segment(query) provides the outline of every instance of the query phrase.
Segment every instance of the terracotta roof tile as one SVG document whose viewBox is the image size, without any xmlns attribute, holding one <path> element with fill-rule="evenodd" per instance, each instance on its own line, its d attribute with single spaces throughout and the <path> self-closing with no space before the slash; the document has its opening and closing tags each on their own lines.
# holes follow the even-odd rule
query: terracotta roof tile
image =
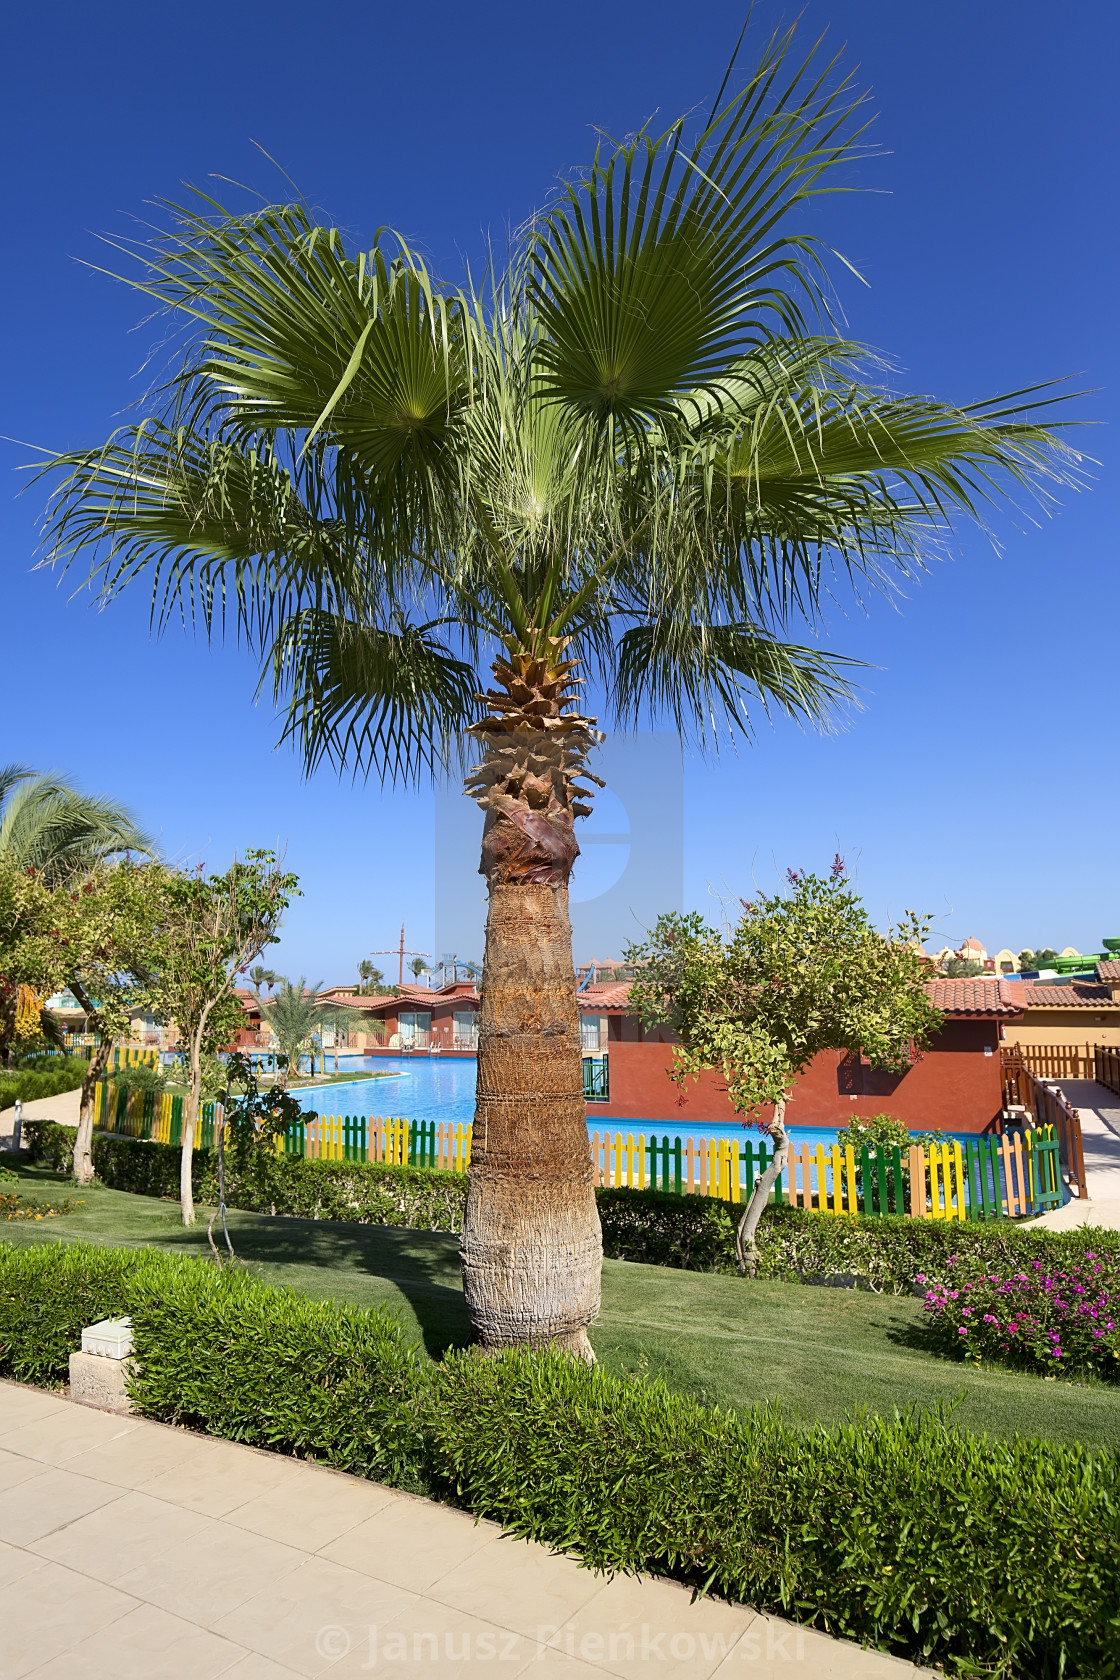
<svg viewBox="0 0 1120 1680">
<path fill-rule="evenodd" d="M 982 978 L 939 979 L 926 982 L 927 991 L 933 1005 L 947 1015 L 960 1016 L 1012 1016 L 1020 1013 L 1023 1006 L 1004 995 L 999 979 Z"/>
<path fill-rule="evenodd" d="M 1098 981 L 1115 984 L 1120 983 L 1120 960 L 1112 959 L 1096 963 L 1096 974 Z"/>
<path fill-rule="evenodd" d="M 1020 1008 L 1072 1009 L 1077 1008 L 1098 1010 L 1113 1006 L 1109 986 L 1084 983 L 1057 985 L 1040 985 L 1027 982 L 1010 983 L 1002 982 L 1005 997 L 1022 998 Z"/>
<path fill-rule="evenodd" d="M 606 982 L 594 984 L 578 994 L 581 1006 L 586 1007 L 594 1005 L 604 1008 L 624 1008 L 628 1000 L 631 982 Z"/>
</svg>

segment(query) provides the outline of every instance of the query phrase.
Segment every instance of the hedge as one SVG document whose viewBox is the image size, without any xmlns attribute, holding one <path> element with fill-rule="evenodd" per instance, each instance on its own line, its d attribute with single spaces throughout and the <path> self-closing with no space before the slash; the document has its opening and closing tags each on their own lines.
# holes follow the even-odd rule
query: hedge
<svg viewBox="0 0 1120 1680">
<path fill-rule="evenodd" d="M 42 1069 L 21 1069 L 0 1071 L 0 1110 L 13 1106 L 17 1100 L 28 1102 L 80 1088 L 86 1072 L 86 1064 L 75 1059 L 53 1061 L 51 1067 Z"/>
<path fill-rule="evenodd" d="M 1020 1268 L 1034 1260 L 1073 1264 L 1089 1249 L 1120 1257 L 1120 1232 L 1086 1228 L 1062 1232 L 1025 1227 L 1004 1220 L 981 1224 L 888 1217 L 841 1218 L 783 1206 L 770 1206 L 759 1227 L 760 1277 L 863 1287 L 882 1293 L 909 1294 L 946 1275 L 951 1256 L 957 1256 L 957 1275 L 985 1268 Z M 228 1205 L 254 1212 L 458 1232 L 468 1184 L 465 1174 L 363 1163 L 318 1161 L 258 1154 L 241 1167 L 231 1158 L 227 1170 Z M 618 1188 L 596 1192 L 607 1257 L 693 1270 L 735 1273 L 734 1229 L 741 1207 L 712 1198 Z M 179 1199 L 179 1148 L 96 1134 L 92 1155 L 98 1176 L 109 1187 L 141 1194 Z M 26 1124 L 32 1159 L 66 1173 L 72 1161 L 73 1129 L 38 1120 Z M 209 1150 L 194 1154 L 194 1196 L 209 1206 L 217 1200 L 216 1163 Z"/>
<path fill-rule="evenodd" d="M 0 1244 L 0 1373 L 46 1385 L 61 1383 L 84 1324 L 125 1311 L 132 1316 L 139 1367 L 129 1387 L 138 1412 L 440 1496 L 604 1570 L 657 1570 L 780 1614 L 962 1675 L 983 1673 L 1046 1680 L 1061 1674 L 1114 1680 L 1120 1670 L 1120 1468 L 1116 1455 L 1042 1441 L 996 1441 L 959 1431 L 940 1415 L 915 1412 L 890 1420 L 862 1417 L 838 1428 L 797 1429 L 771 1404 L 738 1415 L 713 1409 L 639 1379 L 619 1380 L 551 1354 L 512 1353 L 486 1360 L 461 1351 L 435 1366 L 409 1345 L 391 1316 L 305 1298 L 203 1262 L 143 1251 Z"/>
</svg>

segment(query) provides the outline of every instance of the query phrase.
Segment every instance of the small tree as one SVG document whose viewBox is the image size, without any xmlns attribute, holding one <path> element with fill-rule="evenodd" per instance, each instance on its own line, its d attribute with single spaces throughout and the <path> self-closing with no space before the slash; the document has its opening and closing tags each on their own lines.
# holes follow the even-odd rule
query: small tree
<svg viewBox="0 0 1120 1680">
<path fill-rule="evenodd" d="M 221 1258 L 213 1237 L 214 1220 L 221 1218 L 223 1235 L 230 1262 L 236 1259 L 228 1230 L 225 1173 L 227 1132 L 233 1145 L 239 1166 L 243 1165 L 251 1150 L 272 1148 L 277 1137 L 282 1137 L 292 1125 L 304 1119 L 297 1100 L 275 1085 L 262 1092 L 257 1071 L 249 1058 L 237 1051 L 230 1054 L 226 1066 L 226 1084 L 219 1094 L 221 1106 L 216 1126 L 219 1202 L 209 1222 L 207 1236 L 216 1262 L 221 1266 Z M 278 1057 L 281 1073 L 287 1068 L 287 1058 Z"/>
<path fill-rule="evenodd" d="M 739 925 L 726 938 L 695 913 L 661 916 L 646 944 L 629 948 L 627 961 L 643 963 L 629 1001 L 647 1023 L 669 1022 L 680 1038 L 670 1076 L 679 1086 L 708 1068 L 721 1070 L 735 1111 L 768 1128 L 775 1147 L 772 1161 L 755 1185 L 739 1224 L 736 1244 L 740 1270 L 753 1274 L 757 1266 L 755 1235 L 759 1219 L 789 1154 L 784 1114 L 793 1082 L 820 1051 L 832 1049 L 865 1054 L 874 1066 L 904 1073 L 942 1021 L 922 985 L 925 965 L 920 946 L 928 927 L 911 914 L 884 936 L 872 928 L 860 898 L 850 890 L 842 860 L 837 856 L 828 879 L 790 869 L 788 893 L 745 900 Z M 769 1123 L 762 1120 L 762 1109 L 773 1108 Z"/>
<path fill-rule="evenodd" d="M 1049 967 L 1058 959 L 1059 953 L 1052 948 L 1042 948 L 1035 951 L 1025 949 L 1019 953 L 1020 971 L 1033 972 Z"/>
<path fill-rule="evenodd" d="M 123 862 L 96 868 L 74 886 L 58 888 L 53 895 L 51 934 L 65 981 L 85 1013 L 87 1028 L 100 1036 L 100 1042 L 92 1052 L 83 1079 L 73 1161 L 74 1178 L 86 1186 L 93 1178 L 92 1139 L 96 1086 L 105 1075 L 113 1042 L 128 1035 L 132 1015 L 138 1010 L 156 1007 L 155 978 L 169 906 L 170 872 L 161 864 Z"/>
<path fill-rule="evenodd" d="M 944 963 L 943 970 L 945 976 L 951 978 L 968 978 L 978 976 L 984 973 L 983 965 L 974 959 L 950 958 Z"/>
<path fill-rule="evenodd" d="M 298 889 L 298 876 L 282 871 L 273 851 L 253 849 L 221 875 L 176 873 L 169 882 L 169 909 L 155 994 L 161 1015 L 176 1022 L 187 1049 L 189 1084 L 184 1106 L 180 1184 L 183 1224 L 193 1224 L 192 1155 L 201 1094 L 203 1057 L 227 1048 L 243 1021 L 243 1010 L 235 989 L 237 975 L 258 958 L 266 946 L 277 942 L 282 915 Z"/>
</svg>

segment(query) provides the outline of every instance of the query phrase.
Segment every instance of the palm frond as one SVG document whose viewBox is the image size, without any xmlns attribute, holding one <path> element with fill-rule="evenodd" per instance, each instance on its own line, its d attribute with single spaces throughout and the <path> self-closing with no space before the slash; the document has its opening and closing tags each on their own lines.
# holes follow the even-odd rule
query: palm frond
<svg viewBox="0 0 1120 1680">
<path fill-rule="evenodd" d="M 730 357 L 781 332 L 804 334 L 807 314 L 824 309 L 822 249 L 812 237 L 791 231 L 789 213 L 823 188 L 821 178 L 855 153 L 860 131 L 850 77 L 832 85 L 834 62 L 816 69 L 813 53 L 789 73 L 793 30 L 772 40 L 752 78 L 688 147 L 684 118 L 656 137 L 644 132 L 605 155 L 601 146 L 587 175 L 570 185 L 529 231 L 530 284 L 542 326 L 538 353 L 542 394 L 606 421 L 669 413 L 684 394 L 698 387 L 717 395 Z"/>
<path fill-rule="evenodd" d="M 460 737 L 475 715 L 478 683 L 474 664 L 455 658 L 430 625 L 414 626 L 399 622 L 388 628 L 363 623 L 308 608 L 286 624 L 273 647 L 271 661 L 275 696 L 287 700 L 283 736 L 298 747 L 308 774 L 323 760 L 357 775 L 374 773 L 387 782 L 408 782 L 438 771 L 458 756 Z"/>
<path fill-rule="evenodd" d="M 52 774 L 35 775 L 24 773 L 15 777 L 0 808 L 0 853 L 21 869 L 34 868 L 47 884 L 55 887 L 89 871 L 93 866 L 126 852 L 155 857 L 155 843 L 136 823 L 123 804 L 104 798 L 82 794 L 63 778 Z M 8 766 L 0 775 L 0 788 L 6 776 L 19 767 Z"/>
<path fill-rule="evenodd" d="M 717 745 L 721 734 L 752 736 L 754 712 L 758 706 L 768 715 L 772 709 L 817 727 L 825 726 L 838 707 L 857 702 L 852 673 L 867 668 L 858 661 L 778 640 L 756 623 L 717 624 L 677 621 L 668 616 L 627 629 L 618 639 L 615 681 L 610 697 L 612 711 L 623 728 L 668 717 L 682 737 L 695 739 L 701 746 Z"/>
</svg>

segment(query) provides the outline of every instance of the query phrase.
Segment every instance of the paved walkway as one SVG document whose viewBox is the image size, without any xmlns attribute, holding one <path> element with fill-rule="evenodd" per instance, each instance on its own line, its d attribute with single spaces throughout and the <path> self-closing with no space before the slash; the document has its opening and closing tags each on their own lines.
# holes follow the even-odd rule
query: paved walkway
<svg viewBox="0 0 1120 1680">
<path fill-rule="evenodd" d="M 457 1511 L 323 1468 L 151 1422 L 92 1410 L 39 1390 L 0 1381 L 0 1673 L 8 1680 L 292 1680 L 292 1676 L 395 1677 L 541 1676 L 543 1680 L 709 1680 L 916 1680 L 928 1671 L 740 1607 L 691 1597 L 678 1584 L 658 1579 L 605 1578 Z"/>
<path fill-rule="evenodd" d="M 1088 1194 L 1085 1200 L 1073 1199 L 1062 1207 L 1041 1216 L 1032 1223 L 1058 1229 L 1091 1225 L 1120 1230 L 1120 1099 L 1105 1087 L 1090 1080 L 1063 1080 L 1045 1082 L 1058 1086 L 1069 1102 L 1080 1112 Z"/>
<path fill-rule="evenodd" d="M 80 1089 L 24 1103 L 22 1112 L 24 1119 L 48 1119 L 77 1128 L 80 1111 Z M 15 1118 L 15 1105 L 0 1111 L 0 1150 L 11 1149 Z"/>
</svg>

